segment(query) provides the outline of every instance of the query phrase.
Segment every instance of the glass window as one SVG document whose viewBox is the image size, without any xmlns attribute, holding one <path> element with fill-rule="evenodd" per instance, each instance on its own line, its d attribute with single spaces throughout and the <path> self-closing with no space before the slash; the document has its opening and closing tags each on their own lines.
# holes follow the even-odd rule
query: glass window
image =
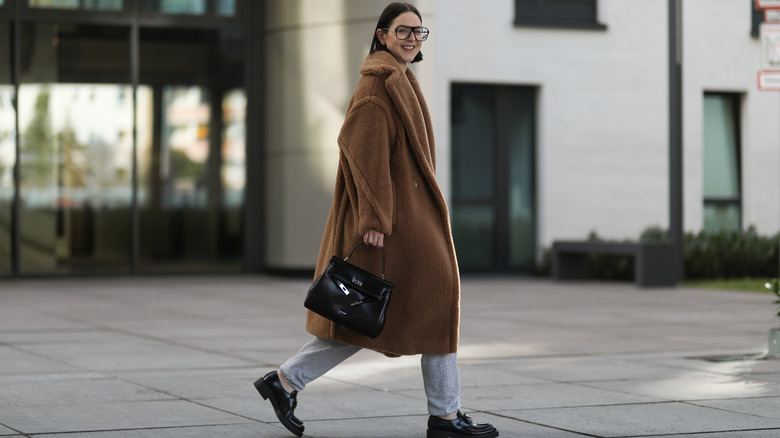
<svg viewBox="0 0 780 438">
<path fill-rule="evenodd" d="M 167 14 L 180 14 L 197 15 L 212 14 L 224 16 L 231 16 L 235 14 L 235 0 L 219 0 L 211 2 L 204 0 L 151 0 L 147 2 L 147 10 Z"/>
<path fill-rule="evenodd" d="M 506 109 L 512 122 L 508 124 L 509 158 L 509 179 L 508 196 L 510 265 L 515 268 L 535 266 L 536 247 L 535 188 L 535 89 L 527 87 L 506 87 L 507 103 Z"/>
<path fill-rule="evenodd" d="M 123 6 L 123 0 L 29 0 L 29 6 L 33 8 L 69 9 L 102 10 L 122 10 Z"/>
<path fill-rule="evenodd" d="M 598 23 L 598 0 L 515 0 L 515 25 L 585 28 L 602 29 L 607 28 L 602 24 Z"/>
<path fill-rule="evenodd" d="M 16 117 L 13 105 L 14 88 L 11 84 L 9 24 L 0 22 L 0 276 L 11 274 L 12 264 L 12 214 L 14 191 L 13 171 L 16 161 L 16 133 L 15 129 Z"/>
<path fill-rule="evenodd" d="M 141 67 L 138 97 L 138 136 L 140 243 L 140 269 L 146 271 L 201 271 L 207 269 L 239 270 L 242 256 L 243 224 L 242 218 L 245 173 L 244 138 L 246 99 L 243 89 L 240 35 L 232 32 L 162 29 L 141 29 Z"/>
<path fill-rule="evenodd" d="M 499 86 L 472 84 L 455 84 L 452 88 L 452 154 L 453 178 L 452 223 L 453 237 L 462 267 L 467 270 L 529 270 L 535 265 L 536 243 L 535 159 L 535 89 L 530 87 Z"/>
<path fill-rule="evenodd" d="M 708 93 L 704 95 L 703 128 L 703 189 L 705 212 L 704 231 L 718 231 L 723 229 L 740 230 L 740 207 L 741 199 L 740 164 L 738 95 Z"/>
<path fill-rule="evenodd" d="M 133 118 L 132 88 L 129 84 L 129 29 L 93 26 L 63 26 L 48 24 L 26 24 L 22 30 L 25 35 L 21 53 L 23 60 L 22 83 L 19 90 L 19 122 L 22 145 L 20 158 L 20 268 L 22 273 L 125 272 L 129 270 L 131 217 L 132 128 Z"/>
</svg>

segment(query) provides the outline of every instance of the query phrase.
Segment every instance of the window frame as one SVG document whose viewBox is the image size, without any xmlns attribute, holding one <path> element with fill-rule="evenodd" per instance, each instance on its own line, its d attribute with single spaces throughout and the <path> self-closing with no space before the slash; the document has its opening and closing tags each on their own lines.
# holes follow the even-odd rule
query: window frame
<svg viewBox="0 0 780 438">
<path fill-rule="evenodd" d="M 532 13 L 527 9 L 527 4 L 530 0 L 514 0 L 515 8 L 514 26 L 519 27 L 539 27 L 590 30 L 606 30 L 607 26 L 599 21 L 598 13 L 599 7 L 598 0 L 582 0 L 592 2 L 594 12 L 593 16 L 572 17 L 558 16 L 550 8 L 549 0 L 533 0 L 536 5 L 537 13 Z"/>
<path fill-rule="evenodd" d="M 742 165 L 743 161 L 742 124 L 742 101 L 744 97 L 741 93 L 705 90 L 702 96 L 702 102 L 705 97 L 709 95 L 720 96 L 728 99 L 730 104 L 733 108 L 734 116 L 736 148 L 737 190 L 739 196 L 730 198 L 722 197 L 713 198 L 702 195 L 702 211 L 708 206 L 735 206 L 738 210 L 739 219 L 738 222 L 738 231 L 744 230 L 743 214 L 744 216 L 743 201 L 744 196 L 743 189 L 743 172 Z M 704 148 L 702 143 L 702 153 L 704 153 Z M 706 169 L 702 169 L 703 174 Z M 702 222 L 702 230 L 704 226 Z"/>
<path fill-rule="evenodd" d="M 756 1 L 754 0 L 750 0 L 751 10 L 751 29 L 750 33 L 751 37 L 755 38 L 759 38 L 760 28 L 760 24 L 764 22 L 765 18 L 765 11 L 757 8 Z"/>
</svg>

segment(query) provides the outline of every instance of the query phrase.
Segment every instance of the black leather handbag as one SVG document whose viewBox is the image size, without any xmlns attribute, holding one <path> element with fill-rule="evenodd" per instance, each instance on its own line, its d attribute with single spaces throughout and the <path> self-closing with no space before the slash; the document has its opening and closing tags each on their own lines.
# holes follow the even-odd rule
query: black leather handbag
<svg viewBox="0 0 780 438">
<path fill-rule="evenodd" d="M 346 328 L 373 339 L 380 335 L 384 327 L 386 311 L 394 284 L 385 280 L 385 250 L 381 247 L 383 260 L 382 277 L 378 277 L 347 262 L 352 255 L 364 242 L 359 242 L 343 260 L 334 256 L 325 270 L 314 282 L 307 294 L 304 305 L 308 309 Z"/>
</svg>

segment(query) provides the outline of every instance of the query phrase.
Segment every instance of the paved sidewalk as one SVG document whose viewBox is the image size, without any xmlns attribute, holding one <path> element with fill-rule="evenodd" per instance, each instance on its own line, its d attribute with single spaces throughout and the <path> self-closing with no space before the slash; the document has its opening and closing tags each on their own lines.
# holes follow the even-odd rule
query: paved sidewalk
<svg viewBox="0 0 780 438">
<path fill-rule="evenodd" d="M 780 436 L 780 361 L 758 358 L 766 350 L 768 329 L 779 324 L 770 295 L 688 289 L 638 289 L 630 284 L 598 283 L 557 283 L 544 280 L 504 278 L 464 278 L 460 360 L 463 406 L 477 421 L 495 423 L 503 437 L 637 437 L 736 438 Z M 125 278 L 0 281 L 0 436 L 61 438 L 224 437 L 270 438 L 292 436 L 277 423 L 271 407 L 256 394 L 251 382 L 293 354 L 310 336 L 304 331 L 302 299 L 309 281 L 255 276 Z M 309 437 L 424 437 L 427 415 L 418 357 L 392 359 L 365 350 L 314 383 L 300 395 L 298 413 Z"/>
</svg>

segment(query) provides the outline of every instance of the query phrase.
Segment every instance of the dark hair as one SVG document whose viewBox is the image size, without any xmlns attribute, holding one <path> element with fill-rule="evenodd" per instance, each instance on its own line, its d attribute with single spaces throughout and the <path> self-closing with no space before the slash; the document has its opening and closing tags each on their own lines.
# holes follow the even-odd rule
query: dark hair
<svg viewBox="0 0 780 438">
<path fill-rule="evenodd" d="M 370 54 L 379 50 L 388 51 L 387 47 L 380 42 L 377 36 L 377 30 L 388 28 L 398 16 L 405 12 L 412 12 L 416 14 L 422 23 L 421 14 L 415 6 L 406 2 L 393 2 L 386 7 L 380 16 L 374 31 L 373 39 L 371 45 Z M 423 56 L 421 52 L 418 52 L 412 63 L 418 62 L 422 60 Z"/>
</svg>

